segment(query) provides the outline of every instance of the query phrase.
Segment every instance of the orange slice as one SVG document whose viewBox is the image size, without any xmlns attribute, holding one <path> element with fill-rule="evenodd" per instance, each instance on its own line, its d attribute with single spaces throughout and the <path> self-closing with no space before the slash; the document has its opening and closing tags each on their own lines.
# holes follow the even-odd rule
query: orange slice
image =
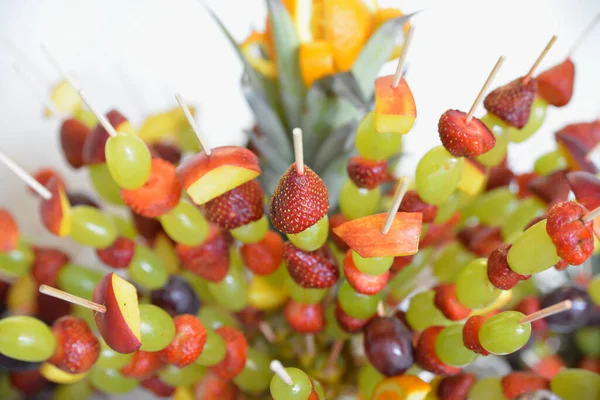
<svg viewBox="0 0 600 400">
<path fill-rule="evenodd" d="M 431 386 L 427 383 L 418 377 L 413 375 L 402 375 L 385 379 L 377 385 L 370 400 L 424 400 L 431 390 Z"/>
</svg>

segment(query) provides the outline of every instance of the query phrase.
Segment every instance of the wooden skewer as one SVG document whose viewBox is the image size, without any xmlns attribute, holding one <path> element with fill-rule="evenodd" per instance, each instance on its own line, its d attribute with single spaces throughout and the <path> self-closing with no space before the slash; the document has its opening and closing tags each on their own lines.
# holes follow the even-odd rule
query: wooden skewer
<svg viewBox="0 0 600 400">
<path fill-rule="evenodd" d="M 261 321 L 258 326 L 260 331 L 267 340 L 270 343 L 274 343 L 276 340 L 276 336 L 270 324 L 265 321 Z"/>
<path fill-rule="evenodd" d="M 600 20 L 600 12 L 591 22 L 575 41 L 568 53 L 568 54 L 569 59 L 578 48 L 587 38 L 592 31 L 595 26 Z"/>
<path fill-rule="evenodd" d="M 34 177 L 29 174 L 21 167 L 5 154 L 0 150 L 0 163 L 2 163 L 33 190 L 45 200 L 49 200 L 53 197 L 51 192 L 44 186 L 37 181 Z"/>
<path fill-rule="evenodd" d="M 386 315 L 385 311 L 385 307 L 383 301 L 379 301 L 377 307 L 377 314 L 379 317 L 383 317 Z"/>
<path fill-rule="evenodd" d="M 106 306 L 87 300 L 71 294 L 49 286 L 45 285 L 41 285 L 39 288 L 39 292 L 48 295 L 68 302 L 74 304 L 82 306 L 97 312 L 104 313 L 107 311 Z"/>
<path fill-rule="evenodd" d="M 399 58 L 393 82 L 393 88 L 397 88 L 401 80 L 403 74 L 403 70 L 405 63 L 408 51 L 413 38 L 415 28 L 414 25 L 410 25 L 404 43 L 401 54 Z"/>
<path fill-rule="evenodd" d="M 402 177 L 399 179 L 399 183 L 393 198 L 392 203 L 389 210 L 386 218 L 382 227 L 381 232 L 384 235 L 388 233 L 390 229 L 399 207 L 406 192 L 408 188 L 409 181 L 407 177 Z"/>
<path fill-rule="evenodd" d="M 270 364 L 270 368 L 272 372 L 276 374 L 281 380 L 289 386 L 292 386 L 294 383 L 290 376 L 287 372 L 282 364 L 279 360 L 272 360 Z"/>
<path fill-rule="evenodd" d="M 334 367 L 335 366 L 341 352 L 346 341 L 342 340 L 336 340 L 333 345 L 330 352 L 326 366 L 326 369 L 330 369 Z"/>
<path fill-rule="evenodd" d="M 198 126 L 187 105 L 184 103 L 183 99 L 179 93 L 175 93 L 175 97 L 178 103 L 185 115 L 187 120 L 195 134 L 203 150 L 207 156 L 211 156 L 212 152 L 209 146 L 208 146 L 200 132 L 200 130 Z"/>
<path fill-rule="evenodd" d="M 592 221 L 597 217 L 600 216 L 600 207 L 597 208 L 589 212 L 585 215 L 583 216 L 582 221 L 585 223 Z"/>
<path fill-rule="evenodd" d="M 305 335 L 306 346 L 306 350 L 309 357 L 312 358 L 316 355 L 316 349 L 315 338 L 313 334 L 309 334 Z"/>
<path fill-rule="evenodd" d="M 543 59 L 549 51 L 554 44 L 557 39 L 557 35 L 554 35 L 548 43 L 529 71 L 527 75 L 523 78 L 523 84 L 528 84 L 531 79 L 532 78 L 535 71 Z"/>
<path fill-rule="evenodd" d="M 65 118 L 64 114 L 60 111 L 50 98 L 40 89 L 34 81 L 32 77 L 16 63 L 14 63 L 13 68 L 22 79 L 31 89 L 33 93 L 43 105 L 51 111 L 54 116 L 60 119 L 64 119 Z"/>
<path fill-rule="evenodd" d="M 542 319 L 555 314 L 569 310 L 574 306 L 571 300 L 566 300 L 551 306 L 543 309 L 533 313 L 526 316 L 520 320 L 520 324 L 530 323 L 537 320 Z"/>
<path fill-rule="evenodd" d="M 471 121 L 477 108 L 483 100 L 485 94 L 498 71 L 505 59 L 505 56 L 500 56 L 498 60 L 490 73 L 487 78 L 483 86 L 479 92 L 467 115 L 466 121 L 467 126 Z"/>
<path fill-rule="evenodd" d="M 293 143 L 295 159 L 296 170 L 299 175 L 303 175 L 304 173 L 303 143 L 302 137 L 303 131 L 299 128 L 294 128 L 292 133 L 293 137 Z"/>
</svg>

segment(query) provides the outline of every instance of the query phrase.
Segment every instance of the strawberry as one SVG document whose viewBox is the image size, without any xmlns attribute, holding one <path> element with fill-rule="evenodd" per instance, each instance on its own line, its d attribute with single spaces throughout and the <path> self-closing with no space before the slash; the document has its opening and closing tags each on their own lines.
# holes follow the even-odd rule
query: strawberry
<svg viewBox="0 0 600 400">
<path fill-rule="evenodd" d="M 62 175 L 55 170 L 51 168 L 41 168 L 32 174 L 33 178 L 46 188 L 49 182 L 53 177 L 59 183 L 61 187 L 65 188 L 66 186 L 63 179 Z M 28 191 L 38 197 L 38 193 L 28 187 L 27 188 Z"/>
<path fill-rule="evenodd" d="M 337 213 L 329 217 L 329 237 L 335 245 L 337 249 L 344 253 L 349 250 L 350 247 L 336 234 L 335 235 L 334 229 L 339 226 L 348 221 L 345 216 L 341 213 Z"/>
<path fill-rule="evenodd" d="M 32 397 L 43 390 L 49 383 L 41 374 L 39 368 L 27 371 L 14 371 L 10 372 L 10 383 L 13 388 L 18 390 L 23 396 L 30 396 Z"/>
<path fill-rule="evenodd" d="M 572 98 L 574 85 L 575 73 L 575 66 L 570 58 L 566 58 L 562 63 L 558 64 L 543 72 L 536 78 L 538 82 L 538 88 L 539 96 L 548 103 L 556 107 L 562 107 L 568 104 Z"/>
<path fill-rule="evenodd" d="M 283 249 L 283 254 L 289 274 L 297 284 L 305 288 L 328 288 L 334 285 L 337 281 L 339 277 L 339 272 L 336 259 L 327 244 L 315 251 L 309 252 L 296 248 L 289 242 L 285 242 Z"/>
<path fill-rule="evenodd" d="M 600 358 L 588 357 L 584 357 L 579 363 L 578 368 L 587 370 L 593 372 L 597 374 L 600 374 Z"/>
<path fill-rule="evenodd" d="M 304 173 L 300 176 L 294 162 L 280 179 L 271 199 L 270 208 L 271 221 L 275 228 L 285 234 L 297 234 L 312 226 L 327 214 L 329 206 L 328 192 L 324 183 L 318 175 L 308 167 L 304 166 Z"/>
<path fill-rule="evenodd" d="M 92 207 L 97 209 L 101 209 L 101 205 L 85 193 L 75 192 L 67 192 L 67 198 L 70 204 L 74 207 L 79 205 L 83 205 Z"/>
<path fill-rule="evenodd" d="M 139 350 L 133 354 L 133 356 L 127 364 L 120 369 L 121 374 L 126 377 L 142 380 L 152 377 L 163 365 L 161 361 L 159 352 L 147 352 Z"/>
<path fill-rule="evenodd" d="M 458 302 L 456 286 L 454 283 L 446 283 L 444 284 L 440 284 L 433 288 L 435 292 L 434 303 L 437 308 L 443 313 L 446 318 L 453 321 L 458 321 L 467 318 L 471 311 L 472 310 Z"/>
<path fill-rule="evenodd" d="M 348 315 L 344 312 L 339 304 L 339 301 L 337 301 L 335 306 L 335 310 L 334 314 L 337 322 L 342 330 L 350 334 L 356 334 L 362 331 L 375 316 L 375 314 L 371 317 L 367 319 L 359 319 L 352 317 Z"/>
<path fill-rule="evenodd" d="M 112 245 L 104 249 L 96 249 L 97 257 L 105 264 L 116 269 L 127 268 L 133 259 L 135 252 L 135 242 L 129 238 L 123 237 L 118 237 L 113 243 Z"/>
<path fill-rule="evenodd" d="M 35 257 L 31 269 L 31 274 L 39 285 L 44 284 L 50 286 L 56 286 L 58 274 L 62 268 L 70 261 L 70 257 L 65 253 L 59 249 L 36 247 L 34 250 Z"/>
<path fill-rule="evenodd" d="M 560 202 L 566 201 L 568 199 L 570 188 L 569 184 L 565 177 L 566 171 L 556 171 L 548 175 L 534 178 L 529 183 L 529 191 L 544 201 L 550 206 Z"/>
<path fill-rule="evenodd" d="M 508 124 L 519 129 L 523 128 L 527 123 L 529 118 L 533 102 L 537 92 L 537 81 L 534 79 L 519 78 L 511 82 L 494 90 L 485 97 L 484 106 L 487 111 L 495 115 Z"/>
<path fill-rule="evenodd" d="M 453 376 L 443 378 L 437 388 L 437 396 L 439 400 L 467 400 L 469 391 L 476 381 L 476 376 L 471 373 L 460 373 Z"/>
<path fill-rule="evenodd" d="M 197 275 L 212 282 L 220 282 L 227 274 L 229 270 L 229 245 L 223 232 L 213 225 L 210 225 L 209 235 L 203 244 L 199 246 L 192 247 L 181 244 L 176 244 L 176 253 L 183 267 Z"/>
<path fill-rule="evenodd" d="M 425 329 L 420 336 L 415 350 L 416 352 L 416 362 L 419 367 L 434 374 L 442 376 L 448 376 L 457 374 L 462 370 L 459 368 L 450 366 L 443 363 L 437 356 L 435 350 L 435 343 L 438 335 L 444 328 L 440 326 L 432 326 Z"/>
<path fill-rule="evenodd" d="M 305 334 L 313 333 L 317 333 L 323 330 L 325 326 L 325 322 L 323 306 L 319 303 L 313 304 L 303 304 L 290 299 L 286 304 L 283 311 L 286 320 L 291 327 L 297 332 Z"/>
<path fill-rule="evenodd" d="M 542 308 L 541 303 L 537 296 L 525 296 L 514 308 L 514 310 L 523 313 L 524 315 L 528 315 L 540 310 Z M 531 322 L 531 327 L 533 331 L 539 333 L 544 332 L 548 329 L 548 324 L 544 319 L 540 319 L 535 321 Z"/>
<path fill-rule="evenodd" d="M 487 257 L 496 249 L 503 244 L 500 228 L 483 225 L 475 225 L 466 227 L 460 230 L 457 235 L 457 238 L 463 246 L 479 257 Z"/>
<path fill-rule="evenodd" d="M 182 368 L 194 362 L 202 352 L 207 339 L 206 330 L 198 318 L 190 314 L 184 314 L 173 317 L 176 330 L 175 336 L 169 345 L 164 349 L 159 352 L 159 357 L 162 362 L 172 364 L 179 368 Z"/>
<path fill-rule="evenodd" d="M 446 150 L 456 157 L 475 157 L 488 152 L 495 146 L 496 140 L 493 134 L 481 120 L 474 118 L 467 124 L 466 118 L 467 114 L 458 110 L 448 110 L 441 115 L 438 124 L 438 130 L 440 139 Z"/>
<path fill-rule="evenodd" d="M 498 165 L 488 168 L 488 177 L 485 190 L 489 191 L 499 187 L 508 186 L 512 182 L 514 175 L 513 171 L 507 166 L 506 157 L 503 162 Z"/>
<path fill-rule="evenodd" d="M 529 279 L 530 275 L 524 275 L 518 274 L 511 270 L 507 260 L 508 251 L 512 246 L 512 244 L 507 244 L 501 246 L 490 254 L 487 263 L 487 270 L 488 278 L 495 287 L 502 290 L 509 290 L 515 286 L 520 281 Z"/>
<path fill-rule="evenodd" d="M 280 235 L 273 231 L 269 231 L 261 241 L 256 243 L 243 244 L 240 250 L 240 253 L 246 267 L 254 273 L 258 275 L 268 275 L 276 271 L 283 261 L 283 240 Z"/>
<path fill-rule="evenodd" d="M 438 206 L 429 204 L 423 201 L 418 194 L 416 190 L 408 190 L 405 194 L 399 207 L 398 211 L 403 212 L 421 212 L 423 215 L 423 223 L 431 223 L 435 218 L 437 214 L 438 210 Z"/>
<path fill-rule="evenodd" d="M 156 376 L 144 379 L 140 382 L 141 386 L 151 392 L 156 396 L 160 398 L 169 398 L 174 395 L 176 389 L 162 381 Z"/>
<path fill-rule="evenodd" d="M 586 153 L 590 150 L 597 144 L 600 142 L 600 121 L 595 120 L 591 122 L 585 122 L 570 124 L 560 129 L 555 135 L 557 140 L 566 136 L 572 137 L 574 139 L 581 145 Z"/>
<path fill-rule="evenodd" d="M 388 281 L 389 275 L 389 271 L 377 276 L 365 274 L 357 268 L 352 258 L 352 251 L 348 251 L 345 257 L 343 266 L 344 274 L 348 282 L 353 288 L 357 292 L 362 294 L 371 295 L 378 293 L 384 288 Z"/>
<path fill-rule="evenodd" d="M 235 313 L 235 315 L 246 328 L 254 329 L 258 329 L 260 324 L 264 319 L 264 311 L 256 308 L 252 306 L 248 306 L 243 309 Z"/>
<path fill-rule="evenodd" d="M 255 180 L 251 180 L 207 202 L 203 207 L 207 219 L 211 222 L 217 225 L 222 229 L 229 230 L 234 229 L 252 222 L 259 220 L 264 214 L 264 193 L 259 183 Z"/>
<path fill-rule="evenodd" d="M 83 151 L 86 140 L 90 132 L 90 128 L 86 125 L 74 118 L 68 118 L 62 122 L 60 133 L 60 141 L 63 154 L 67 162 L 72 168 L 77 169 L 84 166 Z"/>
<path fill-rule="evenodd" d="M 485 356 L 491 354 L 486 350 L 483 347 L 480 343 L 478 335 L 482 325 L 486 321 L 487 317 L 479 315 L 477 315 L 469 318 L 465 323 L 463 327 L 463 342 L 466 348 L 478 354 Z"/>
<path fill-rule="evenodd" d="M 549 380 L 553 379 L 557 374 L 567 367 L 565 363 L 561 357 L 555 354 L 550 354 L 548 355 L 542 356 L 540 360 L 531 368 L 533 372 L 540 376 Z"/>
<path fill-rule="evenodd" d="M 36 299 L 36 317 L 48 325 L 54 324 L 57 320 L 70 314 L 73 307 L 70 303 L 60 299 L 38 292 L 33 294 Z"/>
<path fill-rule="evenodd" d="M 148 218 L 144 216 L 131 211 L 132 220 L 135 226 L 136 230 L 142 237 L 151 242 L 155 239 L 158 234 L 163 231 L 161 224 L 157 219 L 152 218 Z"/>
<path fill-rule="evenodd" d="M 533 373 L 520 371 L 518 372 L 512 372 L 502 378 L 501 382 L 504 394 L 508 400 L 517 398 L 519 395 L 540 390 L 549 389 L 549 381 Z"/>
<path fill-rule="evenodd" d="M 546 230 L 556 248 L 557 255 L 567 262 L 572 265 L 579 265 L 589 258 L 594 250 L 593 227 L 593 221 L 583 222 L 582 217 L 588 212 L 583 206 L 573 201 L 568 201 L 556 204 L 549 210 L 548 215 Z"/>
<path fill-rule="evenodd" d="M 52 356 L 48 361 L 62 370 L 72 374 L 76 374 L 86 372 L 93 366 L 100 354 L 100 342 L 92 332 L 84 320 L 73 316 L 66 316 L 59 319 L 53 324 L 52 329 L 57 342 L 56 350 Z"/>
<path fill-rule="evenodd" d="M 459 222 L 461 218 L 460 212 L 456 211 L 446 222 L 440 223 L 430 223 L 427 227 L 425 234 L 420 241 L 419 245 L 420 249 L 429 246 L 438 246 L 453 240 L 455 236 L 454 232 L 454 228 Z"/>
<path fill-rule="evenodd" d="M 149 218 L 154 218 L 165 214 L 176 206 L 180 202 L 182 188 L 175 174 L 175 167 L 163 159 L 152 159 L 151 172 L 147 182 L 140 188 L 132 190 L 121 189 L 121 198 L 131 209 L 134 212 Z"/>
<path fill-rule="evenodd" d="M 91 129 L 86 137 L 82 150 L 82 158 L 85 165 L 106 163 L 105 150 L 105 145 L 110 135 L 99 122 L 95 127 Z M 105 115 L 111 125 L 117 130 L 120 124 L 127 123 L 127 119 L 122 114 L 115 110 L 111 110 Z"/>
<path fill-rule="evenodd" d="M 358 156 L 354 156 L 349 159 L 347 166 L 347 170 L 348 176 L 357 187 L 367 189 L 374 189 L 390 179 L 391 177 L 388 171 L 387 160 L 377 161 L 369 160 Z"/>
<path fill-rule="evenodd" d="M 534 172 L 530 172 L 521 174 L 513 176 L 518 188 L 517 195 L 518 198 L 521 199 L 531 196 L 532 194 L 529 187 L 530 182 L 539 176 Z"/>
<path fill-rule="evenodd" d="M 11 214 L 5 209 L 0 209 L 0 252 L 9 252 L 17 248 L 19 241 L 19 230 L 17 225 Z"/>
<path fill-rule="evenodd" d="M 153 158 L 159 158 L 164 160 L 174 165 L 178 165 L 181 160 L 182 154 L 180 149 L 174 145 L 167 143 L 154 143 L 149 146 L 149 149 Z"/>
<path fill-rule="evenodd" d="M 238 397 L 239 388 L 231 381 L 223 380 L 214 374 L 209 373 L 195 385 L 194 390 L 195 398 L 201 400 L 236 400 Z"/>
<path fill-rule="evenodd" d="M 247 356 L 248 344 L 244 335 L 236 329 L 228 326 L 222 326 L 214 331 L 221 336 L 225 342 L 226 346 L 226 354 L 223 360 L 219 363 L 208 368 L 213 374 L 222 379 L 227 380 L 232 379 L 240 373 L 244 368 Z"/>
</svg>

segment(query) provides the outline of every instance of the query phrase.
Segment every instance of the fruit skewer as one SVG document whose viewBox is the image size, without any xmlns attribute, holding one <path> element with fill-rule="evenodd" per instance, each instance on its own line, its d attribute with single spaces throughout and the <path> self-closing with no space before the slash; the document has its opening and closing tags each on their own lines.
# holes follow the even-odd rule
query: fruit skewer
<svg viewBox="0 0 600 400">
<path fill-rule="evenodd" d="M 284 368 L 280 361 L 274 359 L 270 364 L 271 371 L 275 374 L 270 383 L 270 391 L 274 400 L 285 400 L 289 398 L 292 393 L 295 398 L 307 400 L 315 400 L 324 399 L 325 395 L 321 386 L 317 381 L 312 379 L 305 373 L 301 370 L 296 368 Z"/>
</svg>

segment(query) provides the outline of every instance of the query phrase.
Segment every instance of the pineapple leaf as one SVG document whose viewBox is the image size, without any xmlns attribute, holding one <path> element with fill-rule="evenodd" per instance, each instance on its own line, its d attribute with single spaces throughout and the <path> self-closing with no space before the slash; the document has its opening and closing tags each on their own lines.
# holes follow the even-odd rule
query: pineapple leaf
<svg viewBox="0 0 600 400">
<path fill-rule="evenodd" d="M 261 158 L 262 162 L 260 166 L 267 165 L 276 171 L 284 171 L 288 166 L 291 162 L 287 162 L 281 158 L 280 153 L 277 148 L 264 137 L 260 137 L 250 130 L 246 130 L 245 132 L 248 136 L 250 141 L 258 150 L 261 155 L 263 155 Z M 269 155 L 266 159 L 264 155 Z"/>
<path fill-rule="evenodd" d="M 258 179 L 266 193 L 270 196 L 275 190 L 276 186 L 277 186 L 281 176 L 286 169 L 278 171 L 273 169 L 268 166 L 262 168 L 262 172 Z M 265 161 L 261 158 L 261 166 L 264 165 L 262 161 Z"/>
<path fill-rule="evenodd" d="M 293 128 L 300 126 L 301 116 L 303 112 L 305 92 L 305 87 L 301 74 L 299 64 L 299 42 L 293 21 L 289 13 L 280 0 L 267 0 L 270 20 L 272 24 L 275 49 L 277 54 L 277 71 L 280 95 L 288 125 L 285 127 L 290 135 Z"/>
<path fill-rule="evenodd" d="M 327 94 L 331 96 L 343 98 L 359 109 L 364 109 L 366 113 L 370 106 L 368 98 L 364 98 L 362 91 L 354 75 L 350 72 L 342 72 L 334 75 L 327 76 L 317 81 L 313 86 L 319 88 Z"/>
<path fill-rule="evenodd" d="M 324 170 L 335 156 L 341 153 L 347 153 L 351 151 L 353 147 L 355 133 L 357 121 L 355 119 L 339 127 L 330 133 L 330 134 L 319 148 L 316 155 L 314 165 L 317 172 Z"/>
<path fill-rule="evenodd" d="M 324 171 L 320 175 L 320 176 L 326 185 L 328 192 L 331 211 L 332 210 L 336 209 L 338 205 L 340 192 L 344 182 L 347 177 L 346 166 L 348 158 L 352 155 L 352 149 L 351 151 L 340 155 L 332 160 Z"/>
</svg>

